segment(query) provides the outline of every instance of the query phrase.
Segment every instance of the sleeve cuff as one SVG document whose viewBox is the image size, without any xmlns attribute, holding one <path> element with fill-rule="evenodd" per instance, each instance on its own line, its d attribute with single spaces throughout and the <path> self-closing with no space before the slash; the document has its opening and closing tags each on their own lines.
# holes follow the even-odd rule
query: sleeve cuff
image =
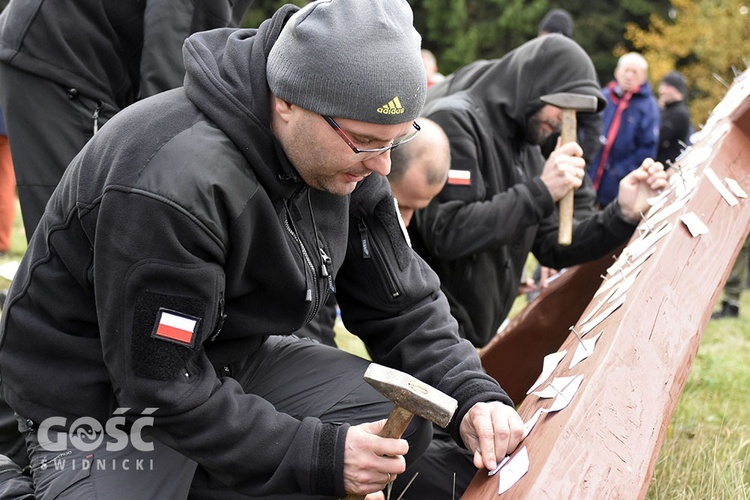
<svg viewBox="0 0 750 500">
<path fill-rule="evenodd" d="M 616 199 L 607 206 L 605 212 L 611 222 L 609 228 L 612 233 L 623 239 L 629 238 L 639 223 L 630 223 L 625 217 L 617 200 Z"/>
<path fill-rule="evenodd" d="M 319 440 L 315 491 L 340 497 L 344 497 L 346 493 L 344 486 L 344 457 L 346 437 L 350 424 L 323 424 Z"/>
<path fill-rule="evenodd" d="M 537 177 L 523 183 L 528 188 L 532 198 L 540 213 L 540 220 L 549 216 L 554 212 L 555 207 L 555 203 L 549 191 L 541 179 L 542 178 Z"/>
</svg>

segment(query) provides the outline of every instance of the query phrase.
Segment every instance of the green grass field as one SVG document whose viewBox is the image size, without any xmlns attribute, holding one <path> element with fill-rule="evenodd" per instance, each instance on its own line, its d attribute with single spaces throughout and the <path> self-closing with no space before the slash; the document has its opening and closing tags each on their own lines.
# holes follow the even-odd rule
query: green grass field
<svg viewBox="0 0 750 500">
<path fill-rule="evenodd" d="M 683 394 L 677 407 L 660 454 L 647 498 L 651 500 L 674 499 L 706 500 L 711 499 L 750 499 L 750 290 L 743 294 L 739 318 L 711 321 L 706 330 Z M 0 264 L 21 258 L 26 247 L 21 219 L 18 215 L 10 254 L 0 257 Z M 339 327 L 337 341 L 342 349 L 364 356 L 365 352 L 358 338 Z M 519 299 L 511 314 L 516 314 L 523 306 L 523 299 Z M 0 289 L 7 288 L 9 282 L 0 277 Z"/>
<path fill-rule="evenodd" d="M 662 448 L 647 498 L 652 499 L 750 499 L 750 293 L 746 291 L 743 295 L 739 318 L 714 320 L 709 323 Z"/>
</svg>

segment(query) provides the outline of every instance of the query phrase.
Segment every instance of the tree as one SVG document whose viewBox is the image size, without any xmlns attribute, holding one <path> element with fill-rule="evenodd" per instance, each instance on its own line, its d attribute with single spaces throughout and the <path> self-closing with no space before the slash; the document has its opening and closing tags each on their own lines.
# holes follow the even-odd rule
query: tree
<svg viewBox="0 0 750 500">
<path fill-rule="evenodd" d="M 538 21 L 548 8 L 548 0 L 410 0 L 415 16 L 415 26 L 423 37 L 423 46 L 433 51 L 438 58 L 441 72 L 450 73 L 459 67 L 479 59 L 497 58 L 536 35 L 535 28 Z"/>
<path fill-rule="evenodd" d="M 681 71 L 688 81 L 691 115 L 694 123 L 704 123 L 710 112 L 722 99 L 727 89 L 722 82 L 731 82 L 740 67 L 743 71 L 747 66 L 747 41 L 750 37 L 750 10 L 743 0 L 673 0 L 672 16 L 666 18 L 653 14 L 646 30 L 634 25 L 628 25 L 626 36 L 648 59 L 652 69 L 651 73 L 652 81 L 657 82 L 668 72 L 674 69 Z"/>
<path fill-rule="evenodd" d="M 550 8 L 563 8 L 570 12 L 575 21 L 574 39 L 590 54 L 602 84 L 610 80 L 618 57 L 622 53 L 633 48 L 632 43 L 624 37 L 626 26 L 631 23 L 643 27 L 647 27 L 652 11 L 666 16 L 670 7 L 670 0 L 558 0 L 409 0 L 415 13 L 415 25 L 423 36 L 423 44 L 436 54 L 442 72 L 449 73 L 461 66 L 480 58 L 498 58 L 536 35 L 537 24 Z"/>
</svg>

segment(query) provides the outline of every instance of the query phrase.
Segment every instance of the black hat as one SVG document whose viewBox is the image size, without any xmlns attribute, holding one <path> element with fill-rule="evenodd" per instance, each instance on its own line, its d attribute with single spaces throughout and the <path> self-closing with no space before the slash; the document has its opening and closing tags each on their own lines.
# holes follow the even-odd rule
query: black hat
<svg viewBox="0 0 750 500">
<path fill-rule="evenodd" d="M 574 25 L 573 19 L 569 12 L 563 9 L 552 9 L 544 16 L 539 25 L 537 31 L 539 34 L 544 33 L 559 33 L 569 38 L 572 38 Z"/>
<path fill-rule="evenodd" d="M 687 95 L 687 86 L 685 77 L 678 71 L 672 71 L 663 77 L 662 82 L 667 84 L 675 88 L 682 93 L 685 98 Z"/>
</svg>

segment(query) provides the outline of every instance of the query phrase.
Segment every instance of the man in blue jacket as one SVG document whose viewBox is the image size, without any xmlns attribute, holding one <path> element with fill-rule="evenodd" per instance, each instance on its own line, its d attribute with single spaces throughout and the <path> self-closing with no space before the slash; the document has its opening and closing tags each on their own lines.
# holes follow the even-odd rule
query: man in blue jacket
<svg viewBox="0 0 750 500">
<path fill-rule="evenodd" d="M 0 372 L 4 397 L 17 414 L 31 460 L 33 487 L 40 498 L 148 498 L 328 497 L 379 492 L 423 452 L 431 438 L 431 426 L 416 418 L 401 440 L 377 436 L 393 404 L 362 380 L 367 360 L 293 335 L 311 319 L 334 291 L 347 327 L 364 341 L 376 362 L 410 373 L 458 400 L 458 408 L 446 431 L 490 468 L 518 445 L 524 425 L 498 383 L 484 373 L 475 348 L 460 337 L 436 275 L 406 244 L 387 179 L 391 149 L 415 137 L 427 88 L 412 11 L 405 0 L 319 0 L 300 9 L 288 4 L 256 30 L 219 29 L 192 35 L 184 45 L 185 85 L 139 102 L 116 114 L 88 143 L 72 162 L 48 204 L 11 287 L 1 323 Z"/>
<path fill-rule="evenodd" d="M 645 58 L 639 53 L 631 52 L 620 57 L 614 73 L 615 80 L 609 83 L 602 92 L 608 103 L 603 112 L 602 146 L 592 165 L 587 170 L 597 192 L 597 201 L 600 206 L 605 206 L 617 197 L 619 183 L 629 173 L 639 167 L 645 158 L 656 158 L 659 140 L 660 111 L 647 78 L 648 64 Z"/>
</svg>

